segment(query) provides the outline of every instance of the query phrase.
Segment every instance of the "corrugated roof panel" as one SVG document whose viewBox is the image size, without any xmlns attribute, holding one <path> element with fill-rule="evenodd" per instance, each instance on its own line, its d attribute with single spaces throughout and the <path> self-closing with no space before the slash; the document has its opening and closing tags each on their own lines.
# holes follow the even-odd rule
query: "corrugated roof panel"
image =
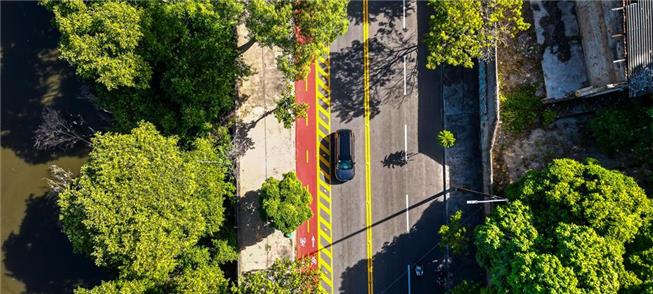
<svg viewBox="0 0 653 294">
<path fill-rule="evenodd" d="M 641 0 L 631 4 L 626 7 L 627 34 L 627 49 L 628 69 L 629 79 L 633 79 L 638 80 L 637 85 L 630 85 L 637 87 L 651 88 L 653 81 L 653 77 L 648 77 L 650 74 L 646 72 L 653 70 L 653 0 Z M 639 77 L 634 76 L 639 74 L 644 74 L 648 76 L 643 80 Z"/>
</svg>

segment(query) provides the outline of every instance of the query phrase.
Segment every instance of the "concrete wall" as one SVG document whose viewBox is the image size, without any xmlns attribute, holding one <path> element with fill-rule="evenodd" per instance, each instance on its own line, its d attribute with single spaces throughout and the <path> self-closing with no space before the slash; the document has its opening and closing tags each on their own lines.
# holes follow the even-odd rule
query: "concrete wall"
<svg viewBox="0 0 653 294">
<path fill-rule="evenodd" d="M 496 58 L 496 53 L 493 61 L 480 63 L 479 70 L 479 96 L 480 118 L 480 145 L 482 158 L 483 174 L 483 193 L 492 193 L 493 174 L 492 165 L 492 152 L 499 120 L 498 77 Z"/>
</svg>

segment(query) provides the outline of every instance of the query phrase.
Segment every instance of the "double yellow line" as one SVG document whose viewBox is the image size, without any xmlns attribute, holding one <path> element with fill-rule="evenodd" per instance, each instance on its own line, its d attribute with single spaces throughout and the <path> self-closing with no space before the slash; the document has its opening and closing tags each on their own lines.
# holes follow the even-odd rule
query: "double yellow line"
<svg viewBox="0 0 653 294">
<path fill-rule="evenodd" d="M 370 129 L 370 86 L 369 43 L 369 28 L 368 5 L 368 0 L 363 0 L 363 36 L 364 70 L 364 115 L 365 149 L 365 195 L 366 217 L 366 250 L 367 256 L 368 294 L 373 294 L 373 259 L 372 218 L 372 193 L 371 178 Z"/>
</svg>

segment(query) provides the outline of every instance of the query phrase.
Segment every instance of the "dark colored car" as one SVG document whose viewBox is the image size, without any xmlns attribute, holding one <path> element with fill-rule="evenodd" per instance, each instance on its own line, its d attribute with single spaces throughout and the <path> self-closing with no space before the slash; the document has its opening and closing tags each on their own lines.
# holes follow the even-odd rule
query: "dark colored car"
<svg viewBox="0 0 653 294">
<path fill-rule="evenodd" d="M 335 170 L 335 178 L 339 181 L 343 182 L 351 180 L 355 176 L 354 148 L 354 136 L 352 131 L 348 129 L 340 129 L 335 134 L 335 157 L 336 161 Z"/>
</svg>

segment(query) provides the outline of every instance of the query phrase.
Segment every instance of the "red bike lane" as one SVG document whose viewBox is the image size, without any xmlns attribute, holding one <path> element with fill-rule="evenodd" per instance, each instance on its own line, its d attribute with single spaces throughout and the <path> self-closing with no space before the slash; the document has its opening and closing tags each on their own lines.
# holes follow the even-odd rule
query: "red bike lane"
<svg viewBox="0 0 653 294">
<path fill-rule="evenodd" d="M 298 103 L 305 103 L 309 105 L 306 119 L 302 118 L 298 118 L 295 123 L 296 155 L 296 172 L 298 178 L 310 192 L 312 196 L 311 209 L 313 213 L 312 217 L 298 228 L 296 232 L 296 255 L 297 259 L 303 258 L 313 254 L 312 262 L 315 267 L 317 263 L 315 256 L 317 249 L 317 172 L 316 141 L 316 97 L 315 64 L 312 64 L 310 72 L 305 79 L 295 82 L 295 96 Z"/>
</svg>

